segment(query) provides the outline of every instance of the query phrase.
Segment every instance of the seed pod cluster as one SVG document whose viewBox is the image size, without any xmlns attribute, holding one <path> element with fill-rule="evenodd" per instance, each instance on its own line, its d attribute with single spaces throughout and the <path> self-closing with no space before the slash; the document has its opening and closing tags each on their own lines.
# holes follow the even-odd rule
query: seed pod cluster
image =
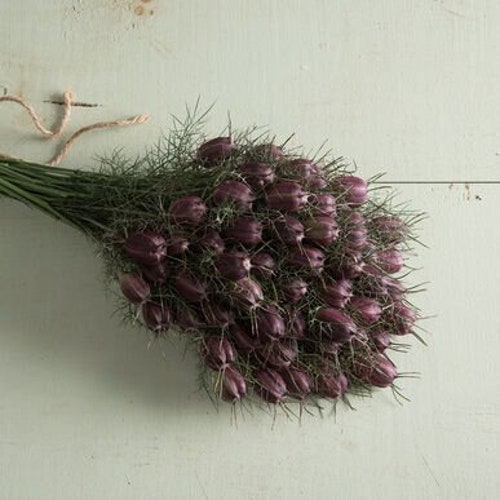
<svg viewBox="0 0 500 500">
<path fill-rule="evenodd" d="M 195 342 L 207 374 L 214 382 L 215 394 L 226 402 L 235 403 L 252 395 L 270 404 L 282 404 L 291 401 L 302 403 L 319 398 L 338 399 L 352 388 L 388 387 L 397 376 L 397 369 L 386 353 L 396 338 L 413 332 L 418 313 L 407 301 L 407 290 L 400 278 L 404 265 L 403 255 L 410 233 L 406 221 L 383 206 L 371 202 L 368 182 L 335 165 L 323 166 L 310 159 L 289 155 L 275 144 L 238 145 L 229 137 L 221 137 L 202 143 L 192 157 L 201 174 L 215 172 L 213 185 L 206 185 L 187 194 L 169 194 L 163 221 L 151 227 L 132 228 L 123 238 L 118 250 L 129 265 L 119 281 L 123 295 L 140 314 L 144 325 L 156 335 L 165 335 L 172 325 Z"/>
</svg>

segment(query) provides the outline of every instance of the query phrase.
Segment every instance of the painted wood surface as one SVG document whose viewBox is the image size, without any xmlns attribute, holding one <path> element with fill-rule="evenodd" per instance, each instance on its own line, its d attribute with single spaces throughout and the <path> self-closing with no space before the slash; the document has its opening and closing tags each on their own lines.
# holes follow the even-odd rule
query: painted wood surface
<svg viewBox="0 0 500 500">
<path fill-rule="evenodd" d="M 430 283 L 416 302 L 431 318 L 424 322 L 429 348 L 415 343 L 410 355 L 395 357 L 402 371 L 421 371 L 421 378 L 402 381 L 411 402 L 398 407 L 390 393 L 380 392 L 373 399 L 356 402 L 357 412 L 339 408 L 336 415 L 322 419 L 305 416 L 300 423 L 260 412 L 233 419 L 228 409 L 216 413 L 205 396 L 196 392 L 195 359 L 174 342 L 148 348 L 144 333 L 120 325 L 100 280 L 100 266 L 91 247 L 79 234 L 11 201 L 0 200 L 0 498 L 17 499 L 117 498 L 228 499 L 432 498 L 455 499 L 493 499 L 499 496 L 499 425 L 498 368 L 500 328 L 497 311 L 500 272 L 499 189 L 499 36 L 500 6 L 495 0 L 364 0 L 188 1 L 154 0 L 23 0 L 0 3 L 0 91 L 27 96 L 50 122 L 61 110 L 49 102 L 70 86 L 81 102 L 99 106 L 74 108 L 72 128 L 100 120 L 150 112 L 152 121 L 140 127 L 97 133 L 83 137 L 63 164 L 92 169 L 95 156 L 120 148 L 133 155 L 140 153 L 170 125 L 170 114 L 182 115 L 185 104 L 216 102 L 207 130 L 217 132 L 225 125 L 228 110 L 235 127 L 263 124 L 284 138 L 295 131 L 297 143 L 315 149 L 326 139 L 334 152 L 353 158 L 364 176 L 386 171 L 386 181 L 399 182 L 400 198 L 429 213 L 420 236 L 429 247 L 408 263 L 418 269 L 412 281 Z M 24 112 L 10 103 L 0 105 L 0 151 L 42 161 L 53 155 L 56 145 L 36 137 Z"/>
</svg>

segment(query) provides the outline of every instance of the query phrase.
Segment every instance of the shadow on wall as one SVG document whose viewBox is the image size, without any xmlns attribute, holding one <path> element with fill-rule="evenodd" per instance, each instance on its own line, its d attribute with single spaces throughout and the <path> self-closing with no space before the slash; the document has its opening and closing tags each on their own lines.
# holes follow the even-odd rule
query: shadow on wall
<svg viewBox="0 0 500 500">
<path fill-rule="evenodd" d="M 143 329 L 124 326 L 118 315 L 113 315 L 114 307 L 113 297 L 105 292 L 100 274 L 102 264 L 85 238 L 70 228 L 49 219 L 13 202 L 0 199 L 0 250 L 2 257 L 0 264 L 0 343 L 3 359 L 23 364 L 30 373 L 39 373 L 39 377 L 47 376 L 47 391 L 59 390 L 58 381 L 74 381 L 81 391 L 98 391 L 97 398 L 123 400 L 184 412 L 211 410 L 211 402 L 205 394 L 197 390 L 197 360 L 193 353 L 185 353 L 182 341 L 176 337 L 160 343 L 153 342 L 148 350 L 148 336 Z"/>
</svg>

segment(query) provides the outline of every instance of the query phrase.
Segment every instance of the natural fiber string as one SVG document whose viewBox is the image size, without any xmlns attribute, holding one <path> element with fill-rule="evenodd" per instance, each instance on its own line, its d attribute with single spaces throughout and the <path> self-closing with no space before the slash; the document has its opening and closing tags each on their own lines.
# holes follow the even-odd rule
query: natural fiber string
<svg viewBox="0 0 500 500">
<path fill-rule="evenodd" d="M 87 126 L 83 127 L 75 132 L 65 143 L 59 152 L 51 159 L 47 163 L 47 165 L 54 166 L 59 164 L 64 158 L 77 139 L 83 134 L 92 130 L 108 128 L 120 127 L 145 123 L 149 119 L 149 115 L 140 115 L 124 120 L 117 120 L 104 122 L 100 122 Z"/>
<path fill-rule="evenodd" d="M 40 118 L 33 107 L 27 101 L 21 97 L 15 96 L 4 96 L 0 97 L 0 102 L 13 102 L 18 104 L 25 108 L 32 120 L 34 125 L 41 134 L 48 138 L 53 138 L 59 136 L 67 126 L 70 120 L 72 105 L 75 100 L 75 95 L 69 90 L 63 94 L 63 102 L 64 110 L 63 115 L 58 126 L 51 130 L 44 127 Z M 47 165 L 54 166 L 59 164 L 65 157 L 77 139 L 84 133 L 97 129 L 120 127 L 144 123 L 149 119 L 149 115 L 140 115 L 124 120 L 117 120 L 97 123 L 83 127 L 75 132 L 64 144 L 57 154 L 47 162 Z M 17 159 L 9 154 L 0 153 L 0 158 L 13 159 Z"/>
<path fill-rule="evenodd" d="M 53 129 L 49 129 L 44 126 L 41 119 L 35 110 L 24 98 L 16 96 L 9 96 L 9 95 L 0 97 L 0 102 L 13 102 L 19 104 L 25 109 L 26 109 L 36 129 L 43 135 L 48 138 L 53 138 L 59 136 L 63 131 L 69 122 L 71 113 L 72 104 L 74 101 L 75 97 L 72 91 L 68 90 L 63 95 L 63 104 L 64 108 L 63 115 L 58 126 Z"/>
</svg>

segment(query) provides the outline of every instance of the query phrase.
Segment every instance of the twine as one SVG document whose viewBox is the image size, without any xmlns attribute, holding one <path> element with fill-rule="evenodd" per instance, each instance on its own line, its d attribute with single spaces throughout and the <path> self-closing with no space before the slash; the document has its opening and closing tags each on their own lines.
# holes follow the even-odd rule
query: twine
<svg viewBox="0 0 500 500">
<path fill-rule="evenodd" d="M 13 102 L 22 106 L 28 113 L 36 129 L 45 137 L 49 139 L 60 136 L 69 123 L 71 115 L 72 106 L 75 101 L 75 96 L 72 91 L 68 90 L 63 95 L 63 115 L 58 125 L 52 129 L 49 129 L 44 126 L 41 119 L 33 107 L 23 98 L 19 96 L 12 96 L 8 95 L 0 97 L 0 102 Z M 70 136 L 60 149 L 45 165 L 56 166 L 64 159 L 75 142 L 82 134 L 93 130 L 120 127 L 143 124 L 149 119 L 149 115 L 138 115 L 128 119 L 99 122 L 80 128 Z M 0 159 L 18 159 L 10 155 L 0 152 Z"/>
</svg>

